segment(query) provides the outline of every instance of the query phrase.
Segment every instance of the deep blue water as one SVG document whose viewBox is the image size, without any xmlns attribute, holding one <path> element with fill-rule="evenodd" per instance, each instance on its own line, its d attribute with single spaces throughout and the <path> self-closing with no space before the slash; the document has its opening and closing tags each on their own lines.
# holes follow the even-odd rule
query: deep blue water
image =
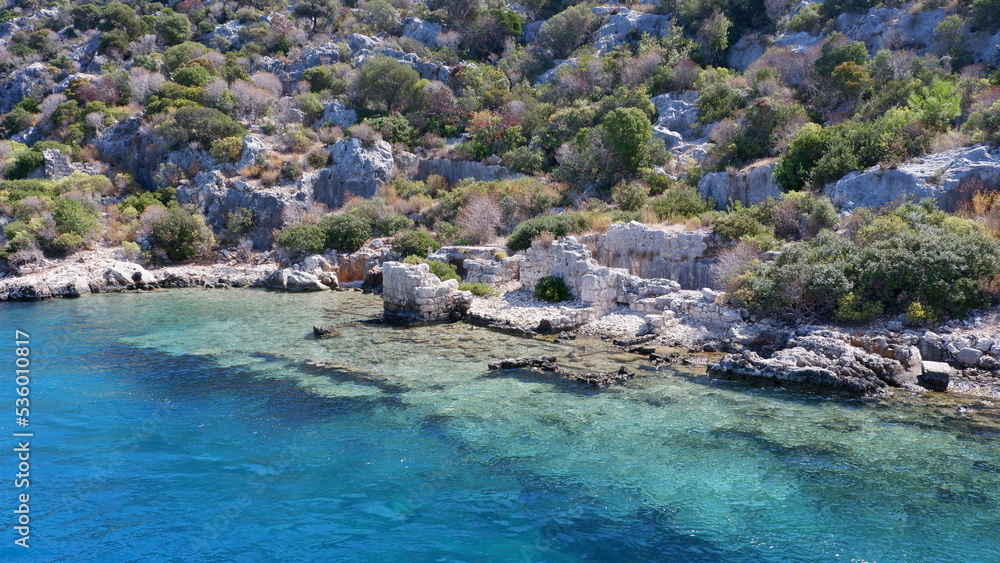
<svg viewBox="0 0 1000 563">
<path fill-rule="evenodd" d="M 552 353 L 565 358 L 574 348 L 512 337 L 459 324 L 403 329 L 363 323 L 379 313 L 378 299 L 347 293 L 298 295 L 253 291 L 179 291 L 94 296 L 29 304 L 0 303 L 0 359 L 4 366 L 0 415 L 3 542 L 0 558 L 23 561 L 1000 561 L 1000 420 L 992 409 L 929 402 L 919 396 L 885 401 L 847 401 L 747 387 L 669 371 L 647 372 L 627 385 L 600 392 L 538 376 L 488 375 L 486 361 L 511 355 Z M 16 503 L 13 400 L 14 328 L 31 334 L 31 548 L 13 546 Z M 620 359 L 584 351 L 572 364 L 601 370 Z M 337 339 L 314 340 L 311 326 L 345 322 Z"/>
</svg>

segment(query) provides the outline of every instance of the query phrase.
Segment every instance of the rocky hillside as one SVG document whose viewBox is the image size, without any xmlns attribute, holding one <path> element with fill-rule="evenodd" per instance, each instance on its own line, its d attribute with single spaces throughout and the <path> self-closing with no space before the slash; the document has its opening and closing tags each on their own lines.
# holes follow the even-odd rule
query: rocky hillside
<svg viewBox="0 0 1000 563">
<path fill-rule="evenodd" d="M 733 250 L 721 258 L 717 281 L 754 308 L 851 319 L 927 307 L 929 317 L 956 314 L 989 295 L 1000 259 L 994 234 L 1000 232 L 1000 152 L 1000 1 L 879 3 L 868 0 L 669 0 L 597 5 L 539 0 L 404 0 L 208 2 L 51 3 L 44 0 L 20 0 L 0 11 L 0 245 L 8 276 L 91 247 L 113 247 L 130 260 L 164 263 L 216 258 L 220 249 L 279 250 L 289 258 L 330 249 L 351 252 L 370 238 L 395 236 L 397 250 L 421 254 L 441 244 L 492 242 L 509 234 L 513 251 L 544 231 L 562 235 L 633 220 L 712 228 Z M 924 287 L 865 285 L 856 266 L 833 267 L 845 281 L 820 285 L 813 270 L 781 278 L 779 264 L 757 260 L 764 252 L 810 246 L 817 234 L 830 229 L 855 257 L 886 257 L 884 246 L 908 248 L 927 225 L 940 230 L 942 248 L 974 248 L 985 256 L 943 291 L 969 294 L 956 302 Z M 927 200 L 919 212 L 896 206 L 906 200 Z M 786 279 L 777 287 L 762 287 L 760 280 Z M 826 296 L 820 305 L 809 302 L 810 292 Z"/>
</svg>

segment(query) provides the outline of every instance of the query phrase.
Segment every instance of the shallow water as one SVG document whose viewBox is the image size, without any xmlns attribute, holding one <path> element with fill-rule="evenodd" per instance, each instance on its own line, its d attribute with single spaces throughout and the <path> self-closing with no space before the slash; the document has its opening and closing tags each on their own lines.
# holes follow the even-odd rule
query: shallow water
<svg viewBox="0 0 1000 563">
<path fill-rule="evenodd" d="M 670 371 L 644 371 L 628 384 L 601 391 L 539 375 L 495 375 L 485 371 L 488 360 L 515 355 L 570 355 L 579 348 L 525 339 L 459 324 L 404 328 L 369 323 L 381 312 L 379 299 L 352 293 L 288 294 L 249 290 L 177 290 L 150 293 L 102 295 L 29 304 L 0 303 L 4 332 L 0 350 L 12 365 L 15 327 L 32 334 L 31 546 L 28 550 L 12 545 L 15 535 L 8 525 L 0 557 L 11 561 L 302 561 L 509 561 L 830 561 L 1000 561 L 1000 420 L 991 409 L 961 409 L 914 396 L 880 401 L 831 399 L 722 382 Z M 15 456 L 7 453 L 1 507 L 13 522 Z M 603 370 L 619 365 L 603 353 L 583 353 L 564 362 L 581 369 Z M 318 340 L 310 335 L 313 324 L 342 324 L 337 338 Z M 2 436 L 17 431 L 10 412 L 0 417 Z M 13 383 L 7 383 L 7 405 L 14 402 Z"/>
</svg>

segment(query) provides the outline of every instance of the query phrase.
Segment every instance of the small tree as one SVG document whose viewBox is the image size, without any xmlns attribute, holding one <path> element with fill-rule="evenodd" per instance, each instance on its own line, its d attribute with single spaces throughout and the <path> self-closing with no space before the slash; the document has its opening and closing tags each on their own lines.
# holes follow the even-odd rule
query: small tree
<svg viewBox="0 0 1000 563">
<path fill-rule="evenodd" d="M 419 78 L 416 71 L 396 60 L 383 55 L 375 55 L 366 60 L 360 71 L 359 82 L 359 96 L 361 104 L 370 109 L 389 112 L 396 111 L 403 111 L 411 104 Z"/>
<path fill-rule="evenodd" d="M 496 237 L 497 229 L 502 226 L 503 213 L 495 198 L 485 195 L 474 194 L 468 198 L 465 204 L 459 212 L 457 219 L 457 223 L 463 230 L 466 236 L 474 243 L 479 244 L 487 243 Z"/>
<path fill-rule="evenodd" d="M 297 17 L 305 18 L 309 20 L 311 24 L 311 31 L 315 31 L 317 26 L 326 27 L 339 16 L 340 6 L 338 0 L 297 0 L 293 8 L 292 13 Z"/>
<path fill-rule="evenodd" d="M 182 208 L 168 209 L 152 226 L 151 237 L 154 245 L 165 253 L 168 258 L 173 261 L 183 261 L 208 253 L 214 245 L 215 241 L 212 232 L 206 225 L 203 217 L 192 213 Z"/>
<path fill-rule="evenodd" d="M 652 138 L 652 126 L 645 114 L 639 109 L 632 107 L 614 109 L 606 115 L 602 122 L 602 126 L 611 156 L 620 169 L 629 170 L 634 170 L 646 164 L 649 158 L 649 144 Z"/>
<path fill-rule="evenodd" d="M 408 231 L 396 235 L 392 240 L 392 245 L 394 250 L 403 256 L 409 256 L 414 255 L 420 257 L 426 257 L 431 250 L 435 250 L 441 246 L 425 231 Z"/>
</svg>

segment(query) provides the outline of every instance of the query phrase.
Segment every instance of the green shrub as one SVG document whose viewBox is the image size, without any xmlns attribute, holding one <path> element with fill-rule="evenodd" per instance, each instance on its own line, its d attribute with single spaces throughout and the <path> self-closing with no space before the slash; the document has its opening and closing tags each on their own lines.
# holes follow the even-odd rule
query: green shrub
<svg viewBox="0 0 1000 563">
<path fill-rule="evenodd" d="M 936 322 L 936 317 L 932 309 L 924 306 L 919 301 L 913 301 L 908 307 L 906 311 L 906 321 L 910 324 L 932 324 Z"/>
<path fill-rule="evenodd" d="M 365 118 L 362 122 L 370 125 L 372 129 L 381 134 L 383 140 L 392 143 L 401 143 L 411 148 L 416 142 L 416 132 L 406 118 L 397 114 L 392 116 L 373 118 Z"/>
<path fill-rule="evenodd" d="M 612 200 L 624 211 L 638 211 L 645 205 L 649 197 L 649 186 L 638 182 L 621 182 L 612 190 Z"/>
<path fill-rule="evenodd" d="M 663 221 L 672 217 L 695 217 L 712 210 L 715 206 L 714 199 L 704 200 L 694 186 L 681 185 L 669 189 L 659 196 L 652 198 L 647 206 L 657 215 L 658 220 Z"/>
<path fill-rule="evenodd" d="M 250 208 L 242 207 L 232 211 L 227 215 L 226 226 L 227 230 L 232 234 L 239 236 L 247 234 L 255 229 L 256 219 L 254 212 Z"/>
<path fill-rule="evenodd" d="M 331 157 L 330 153 L 327 150 L 319 149 L 309 153 L 307 157 L 307 161 L 310 166 L 316 169 L 324 168 L 330 163 Z"/>
<path fill-rule="evenodd" d="M 331 214 L 324 217 L 319 223 L 319 227 L 325 234 L 325 242 L 326 246 L 340 251 L 353 252 L 361 248 L 372 235 L 371 224 L 363 217 L 356 213 L 345 213 L 343 214 Z"/>
<path fill-rule="evenodd" d="M 774 235 L 773 229 L 766 226 L 746 212 L 738 210 L 726 214 L 718 218 L 715 222 L 713 226 L 714 233 L 720 237 L 723 241 L 736 241 L 748 238 L 770 235 Z"/>
<path fill-rule="evenodd" d="M 570 7 L 548 19 L 541 29 L 542 41 L 543 46 L 550 48 L 553 52 L 553 57 L 559 59 L 565 59 L 578 47 L 588 41 L 601 22 L 588 6 L 582 4 Z"/>
<path fill-rule="evenodd" d="M 168 259 L 175 261 L 181 261 L 208 254 L 215 243 L 214 237 L 201 215 L 197 215 L 181 208 L 171 208 L 154 223 L 151 230 L 151 236 L 153 244 L 165 253 Z"/>
<path fill-rule="evenodd" d="M 588 226 L 586 219 L 581 213 L 574 212 L 557 215 L 547 215 L 521 222 L 516 226 L 507 242 L 508 248 L 513 251 L 525 250 L 531 246 L 531 241 L 543 231 L 551 232 L 555 237 L 561 237 L 586 230 Z"/>
<path fill-rule="evenodd" d="M 174 73 L 173 78 L 174 82 L 189 87 L 199 87 L 203 86 L 208 82 L 210 75 L 208 71 L 205 67 L 198 65 L 192 65 L 178 70 Z"/>
<path fill-rule="evenodd" d="M 277 238 L 276 243 L 279 247 L 290 253 L 294 257 L 299 257 L 308 254 L 322 253 L 326 240 L 325 231 L 318 225 L 300 223 L 287 226 Z"/>
<path fill-rule="evenodd" d="M 35 121 L 33 114 L 23 107 L 15 107 L 5 116 L 2 122 L 2 126 L 8 137 L 13 135 L 33 125 Z"/>
<path fill-rule="evenodd" d="M 50 253 L 56 256 L 65 256 L 73 253 L 80 249 L 84 246 L 84 238 L 74 233 L 64 233 L 53 239 L 49 246 Z"/>
<path fill-rule="evenodd" d="M 5 174 L 6 178 L 11 180 L 18 179 L 24 179 L 33 171 L 42 167 L 44 163 L 44 159 L 41 151 L 32 150 L 20 151 L 13 159 L 8 166 Z"/>
<path fill-rule="evenodd" d="M 458 289 L 462 291 L 470 291 L 473 295 L 483 297 L 490 297 L 497 296 L 501 293 L 497 289 L 487 283 L 479 282 L 473 283 L 463 282 L 459 284 Z"/>
<path fill-rule="evenodd" d="M 94 212 L 87 206 L 75 200 L 67 198 L 60 198 L 56 203 L 55 210 L 53 216 L 58 232 L 64 234 L 74 234 L 82 238 L 91 237 L 100 231 L 100 224 Z"/>
<path fill-rule="evenodd" d="M 436 241 L 425 231 L 407 231 L 397 234 L 392 240 L 392 246 L 394 250 L 404 256 L 416 255 L 417 256 L 426 257 L 430 251 L 440 248 L 440 244 Z"/>
<path fill-rule="evenodd" d="M 560 302 L 572 299 L 570 291 L 562 277 L 554 276 L 548 276 L 541 278 L 537 283 L 534 292 L 535 298 L 549 302 Z"/>
<path fill-rule="evenodd" d="M 858 296 L 853 292 L 849 292 L 837 300 L 837 305 L 833 317 L 836 320 L 843 322 L 860 322 L 869 320 L 882 314 L 884 309 L 882 303 L 877 301 L 865 301 Z"/>
<path fill-rule="evenodd" d="M 1000 0 L 973 0 L 969 8 L 969 20 L 972 24 L 973 30 L 984 29 L 990 31 L 994 31 L 1000 28 L 1000 19 L 997 18 L 997 14 L 1000 14 Z"/>
<path fill-rule="evenodd" d="M 734 294 L 751 307 L 770 315 L 793 317 L 824 318 L 835 316 L 844 320 L 856 320 L 876 314 L 879 307 L 888 312 L 904 312 L 915 302 L 936 316 L 956 315 L 989 302 L 981 287 L 1000 271 L 1000 243 L 985 233 L 972 221 L 960 219 L 911 204 L 899 208 L 891 213 L 907 224 L 905 229 L 898 229 L 898 220 L 882 221 L 888 228 L 885 233 L 855 242 L 838 236 L 830 231 L 823 231 L 811 241 L 794 245 L 784 250 L 774 262 L 760 265 L 743 279 Z"/>
<path fill-rule="evenodd" d="M 210 154 L 217 162 L 224 163 L 234 163 L 239 160 L 242 152 L 242 138 L 237 136 L 233 136 L 212 140 L 210 148 Z"/>
<path fill-rule="evenodd" d="M 412 227 L 413 221 L 406 216 L 395 213 L 389 213 L 384 215 L 377 217 L 375 221 L 375 230 L 379 236 L 392 236 L 399 232 Z"/>
<path fill-rule="evenodd" d="M 184 145 L 191 141 L 198 141 L 204 146 L 210 146 L 213 141 L 228 137 L 244 137 L 247 132 L 243 126 L 227 115 L 213 108 L 197 106 L 186 106 L 178 109 L 171 118 L 156 127 L 156 132 L 162 136 L 165 140 L 174 146 Z"/>
<path fill-rule="evenodd" d="M 460 278 L 454 265 L 438 260 L 429 260 L 427 263 L 431 272 L 435 275 L 442 281 L 455 280 L 460 281 Z"/>
</svg>

